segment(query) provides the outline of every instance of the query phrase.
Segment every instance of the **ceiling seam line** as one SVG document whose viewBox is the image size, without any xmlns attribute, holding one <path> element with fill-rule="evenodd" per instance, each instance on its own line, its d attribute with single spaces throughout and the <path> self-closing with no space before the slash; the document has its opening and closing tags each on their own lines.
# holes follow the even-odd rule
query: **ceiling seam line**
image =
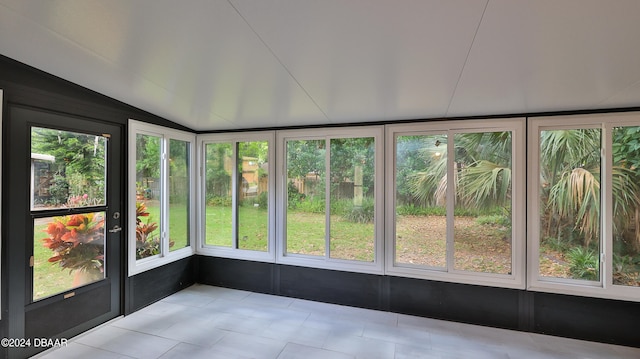
<svg viewBox="0 0 640 359">
<path fill-rule="evenodd" d="M 485 14 L 489 4 L 490 0 L 487 0 L 473 37 L 467 53 L 462 67 L 457 80 L 452 94 L 445 112 L 445 117 L 448 117 L 451 106 L 455 97 L 461 80 L 466 67 L 477 36 L 481 25 L 483 21 Z"/>
<path fill-rule="evenodd" d="M 90 55 L 95 57 L 101 61 L 118 68 L 117 63 L 105 56 L 87 47 L 82 44 L 47 26 L 41 24 L 5 4 L 0 4 L 0 7 L 4 7 L 25 21 L 33 24 L 38 28 L 71 45 Z M 172 94 L 171 90 L 146 76 L 131 72 L 123 73 L 123 74 L 145 81 L 157 87 L 165 92 L 165 93 Z M 233 125 L 233 123 L 225 117 L 211 110 L 208 115 L 214 114 L 213 115 Z M 124 102 L 126 99 L 119 99 L 116 95 L 103 93 L 102 94 L 118 101 Z M 145 111 L 164 118 L 168 116 L 146 110 Z M 189 127 L 177 121 L 166 118 L 167 119 L 187 127 Z M 77 82 L 65 77 L 64 80 Z M 60 77 L 58 75 L 53 76 Z M 81 86 L 86 87 L 86 85 Z"/>
<path fill-rule="evenodd" d="M 301 84 L 288 68 L 283 62 L 275 53 L 273 50 L 266 42 L 251 25 L 245 17 L 241 13 L 231 0 L 226 0 L 230 5 L 250 29 L 259 40 L 267 49 L 276 60 L 293 80 L 312 102 L 316 107 L 329 122 L 331 122 L 331 120 L 327 114 L 322 109 L 312 96 L 310 94 Z"/>
<path fill-rule="evenodd" d="M 596 101 L 596 106 L 599 106 L 606 103 L 612 99 L 625 92 L 635 87 L 640 84 L 640 80 L 638 80 L 623 89 L 619 91 L 617 91 L 613 94 L 597 102 Z"/>
</svg>

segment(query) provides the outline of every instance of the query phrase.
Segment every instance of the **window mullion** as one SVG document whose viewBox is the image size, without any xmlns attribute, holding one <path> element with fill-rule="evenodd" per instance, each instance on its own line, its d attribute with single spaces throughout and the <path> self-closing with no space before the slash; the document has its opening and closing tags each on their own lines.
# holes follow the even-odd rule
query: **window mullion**
<svg viewBox="0 0 640 359">
<path fill-rule="evenodd" d="M 601 157 L 601 165 L 604 171 L 601 171 L 601 219 L 600 262 L 601 284 L 605 288 L 613 286 L 613 277 L 611 272 L 613 261 L 613 188 L 612 190 L 613 178 L 612 173 L 613 169 L 612 144 L 613 126 L 610 124 L 603 124 L 602 129 L 603 135 Z"/>
<path fill-rule="evenodd" d="M 448 272 L 452 272 L 454 269 L 454 232 L 455 218 L 454 214 L 456 194 L 457 177 L 455 165 L 455 150 L 454 137 L 452 131 L 447 131 L 447 156 L 446 160 L 447 166 L 446 213 L 446 267 Z"/>
<path fill-rule="evenodd" d="M 160 194 L 160 215 L 161 219 L 160 238 L 160 256 L 165 257 L 169 252 L 169 245 L 168 234 L 169 228 L 168 217 L 168 184 L 169 180 L 168 159 L 168 138 L 163 136 L 161 142 L 161 152 Z"/>
<path fill-rule="evenodd" d="M 325 192 L 324 196 L 325 200 L 325 257 L 329 260 L 331 257 L 330 249 L 331 239 L 331 211 L 330 182 L 331 174 L 330 170 L 331 160 L 331 156 L 330 139 L 325 139 L 325 177 L 324 181 L 325 187 Z"/>
<path fill-rule="evenodd" d="M 232 196 L 232 248 L 237 249 L 239 248 L 238 243 L 238 208 L 239 200 L 238 202 L 239 189 L 242 187 L 238 185 L 239 174 L 238 167 L 238 148 L 239 144 L 237 141 L 233 141 L 232 152 L 232 179 L 231 183 L 232 189 L 231 188 Z"/>
</svg>

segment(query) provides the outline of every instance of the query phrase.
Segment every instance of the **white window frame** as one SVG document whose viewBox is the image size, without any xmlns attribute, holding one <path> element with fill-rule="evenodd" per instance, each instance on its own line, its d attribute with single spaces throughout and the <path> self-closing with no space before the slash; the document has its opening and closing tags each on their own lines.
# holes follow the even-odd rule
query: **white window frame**
<svg viewBox="0 0 640 359">
<path fill-rule="evenodd" d="M 197 136 L 198 148 L 198 223 L 198 244 L 196 250 L 198 254 L 221 257 L 266 262 L 275 262 L 275 203 L 275 184 L 276 180 L 275 165 L 275 131 L 262 131 L 258 132 L 226 133 L 220 134 L 205 134 Z M 232 208 L 237 206 L 236 190 L 237 178 L 235 174 L 237 169 L 236 148 L 235 144 L 242 142 L 253 142 L 255 141 L 268 141 L 268 174 L 268 234 L 267 251 L 259 251 L 228 247 L 207 245 L 205 236 L 206 220 L 206 202 L 204 165 L 206 160 L 205 145 L 213 143 L 234 143 L 232 184 L 233 190 Z M 233 224 L 237 226 L 236 211 L 233 210 Z"/>
<path fill-rule="evenodd" d="M 195 195 L 196 167 L 195 156 L 196 138 L 195 134 L 130 119 L 128 123 L 128 210 L 128 272 L 130 276 L 191 256 L 195 253 L 196 232 L 195 227 L 196 199 Z M 139 134 L 154 136 L 161 139 L 161 216 L 159 229 L 161 234 L 161 250 L 159 254 L 146 258 L 136 260 L 136 137 Z M 168 165 L 169 157 L 168 153 L 169 143 L 171 139 L 189 142 L 189 174 L 190 178 L 189 189 L 189 246 L 170 252 L 168 235 L 170 226 L 168 209 L 169 199 L 169 169 Z"/>
<path fill-rule="evenodd" d="M 525 118 L 513 118 L 511 119 L 454 121 L 436 121 L 430 122 L 386 125 L 386 134 L 386 243 L 385 274 L 389 275 L 441 281 L 509 288 L 524 289 L 526 277 L 525 272 L 526 266 L 525 209 Z M 501 274 L 453 270 L 452 255 L 453 233 L 447 232 L 447 267 L 443 269 L 425 266 L 411 266 L 404 264 L 397 264 L 395 260 L 396 184 L 396 138 L 400 136 L 444 134 L 449 138 L 458 133 L 496 132 L 500 131 L 512 131 L 512 214 L 511 274 Z M 447 214 L 453 211 L 453 195 L 447 195 Z M 448 170 L 450 176 L 452 169 L 449 163 Z M 448 157 L 448 161 L 454 161 L 453 157 Z M 446 220 L 453 221 L 453 217 Z M 448 145 L 454 144 L 451 140 Z"/>
<path fill-rule="evenodd" d="M 361 127 L 347 127 L 278 131 L 276 135 L 276 152 L 279 163 L 277 167 L 277 216 L 278 220 L 276 226 L 278 240 L 276 261 L 281 264 L 364 273 L 379 274 L 384 274 L 384 126 L 363 126 Z M 338 259 L 325 256 L 313 256 L 298 254 L 288 254 L 286 242 L 287 181 L 286 164 L 286 149 L 285 144 L 287 140 L 322 140 L 342 138 L 361 138 L 364 137 L 373 137 L 375 141 L 375 184 L 374 247 L 374 258 L 372 262 Z"/>
<path fill-rule="evenodd" d="M 619 113 L 561 116 L 530 118 L 528 125 L 528 167 L 529 179 L 527 199 L 528 205 L 528 264 L 528 290 L 534 291 L 633 301 L 640 302 L 640 287 L 633 287 L 613 284 L 613 237 L 612 180 L 612 131 L 614 127 L 629 126 L 640 126 L 640 113 Z M 601 193 L 600 264 L 600 281 L 593 281 L 543 277 L 539 273 L 540 230 L 539 203 L 539 154 L 540 130 L 569 129 L 577 129 L 581 128 L 600 128 L 602 132 L 601 169 L 601 176 L 600 189 Z"/>
</svg>

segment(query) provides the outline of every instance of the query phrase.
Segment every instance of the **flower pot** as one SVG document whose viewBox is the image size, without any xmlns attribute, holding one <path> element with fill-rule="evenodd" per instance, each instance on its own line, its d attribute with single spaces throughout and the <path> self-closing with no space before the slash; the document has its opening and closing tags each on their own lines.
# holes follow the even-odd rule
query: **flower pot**
<svg viewBox="0 0 640 359">
<path fill-rule="evenodd" d="M 76 287 L 82 286 L 90 283 L 98 281 L 104 278 L 103 273 L 98 269 L 93 270 L 78 270 L 74 271 L 73 286 Z"/>
</svg>

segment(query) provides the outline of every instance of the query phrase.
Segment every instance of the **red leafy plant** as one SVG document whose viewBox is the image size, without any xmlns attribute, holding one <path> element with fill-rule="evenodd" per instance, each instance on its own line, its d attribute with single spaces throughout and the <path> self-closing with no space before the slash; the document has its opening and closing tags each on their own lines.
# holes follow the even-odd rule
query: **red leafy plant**
<svg viewBox="0 0 640 359">
<path fill-rule="evenodd" d="M 155 232 L 158 227 L 157 222 L 151 222 L 149 218 L 144 222 L 141 217 L 151 217 L 144 202 L 136 202 L 136 259 L 140 259 L 152 256 L 160 253 L 160 239 L 157 232 Z M 175 244 L 171 240 L 168 245 L 171 247 Z"/>
<path fill-rule="evenodd" d="M 104 272 L 104 216 L 100 213 L 89 213 L 87 214 L 78 214 L 56 217 L 49 224 L 45 231 L 49 236 L 42 239 L 43 245 L 53 251 L 54 255 L 47 260 L 52 263 L 58 263 L 63 269 L 65 268 L 72 272 L 76 270 L 90 272 Z"/>
</svg>

